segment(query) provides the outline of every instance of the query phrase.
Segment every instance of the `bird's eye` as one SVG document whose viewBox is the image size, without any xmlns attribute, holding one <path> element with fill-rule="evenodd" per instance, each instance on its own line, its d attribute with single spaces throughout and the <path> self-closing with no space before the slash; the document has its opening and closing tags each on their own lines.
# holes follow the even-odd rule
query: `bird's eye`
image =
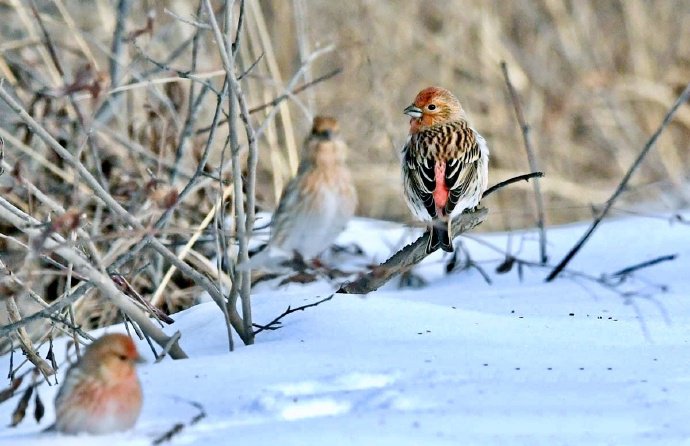
<svg viewBox="0 0 690 446">
<path fill-rule="evenodd" d="M 435 110 L 436 108 L 437 107 L 433 104 L 431 104 L 427 106 L 427 109 L 431 111 Z"/>
<path fill-rule="evenodd" d="M 123 354 L 119 355 L 118 354 L 118 358 L 123 361 L 127 360 L 128 359 L 126 355 L 121 355 Z"/>
</svg>

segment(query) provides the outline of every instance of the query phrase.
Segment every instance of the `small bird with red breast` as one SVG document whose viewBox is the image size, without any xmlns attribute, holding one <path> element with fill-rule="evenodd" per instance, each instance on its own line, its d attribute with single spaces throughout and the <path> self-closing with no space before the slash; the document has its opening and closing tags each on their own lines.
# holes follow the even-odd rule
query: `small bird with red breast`
<svg viewBox="0 0 690 446">
<path fill-rule="evenodd" d="M 292 257 L 296 251 L 306 260 L 313 259 L 330 246 L 345 228 L 349 220 L 354 214 L 357 203 L 357 196 L 350 172 L 346 164 L 347 145 L 339 134 L 339 124 L 335 118 L 324 116 L 316 116 L 313 121 L 311 132 L 305 141 L 297 174 L 288 183 L 283 191 L 272 219 L 270 238 L 265 253 L 276 258 L 288 256 Z"/>
<path fill-rule="evenodd" d="M 440 248 L 448 252 L 453 252 L 452 220 L 466 209 L 471 209 L 477 206 L 488 184 L 488 165 L 489 151 L 485 139 L 469 125 L 464 111 L 458 99 L 448 90 L 438 87 L 428 87 L 418 93 L 413 103 L 404 109 L 404 113 L 411 117 L 408 138 L 402 149 L 402 170 L 405 196 L 409 207 L 417 218 L 430 224 L 428 245 L 426 251 L 430 253 Z"/>
<path fill-rule="evenodd" d="M 104 434 L 127 430 L 134 426 L 139 416 L 142 405 L 142 389 L 136 373 L 135 365 L 142 360 L 132 339 L 124 334 L 105 334 L 87 347 L 83 355 L 67 372 L 66 377 L 56 396 L 55 402 L 56 422 L 50 429 L 69 434 L 85 433 L 94 434 Z"/>
</svg>

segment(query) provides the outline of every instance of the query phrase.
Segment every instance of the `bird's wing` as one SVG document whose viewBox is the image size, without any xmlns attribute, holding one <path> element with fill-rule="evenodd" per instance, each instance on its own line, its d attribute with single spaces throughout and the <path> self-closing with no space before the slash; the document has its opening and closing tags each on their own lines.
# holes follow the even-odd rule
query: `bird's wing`
<svg viewBox="0 0 690 446">
<path fill-rule="evenodd" d="M 446 186 L 449 191 L 449 197 L 445 208 L 447 214 L 451 214 L 461 199 L 480 193 L 479 166 L 481 158 L 481 148 L 476 133 L 470 128 L 466 126 L 453 128 L 453 133 L 449 139 L 449 150 L 453 155 L 448 157 L 446 163 L 445 176 Z"/>
<path fill-rule="evenodd" d="M 271 224 L 271 235 L 269 244 L 279 246 L 283 244 L 284 238 L 288 235 L 291 230 L 291 219 L 298 213 L 296 208 L 305 205 L 304 193 L 306 189 L 300 185 L 303 176 L 297 175 L 290 180 L 282 192 L 277 209 L 274 211 Z"/>
<path fill-rule="evenodd" d="M 420 138 L 419 135 L 411 135 L 403 147 L 402 152 L 402 162 L 405 194 L 412 211 L 420 217 L 426 219 L 423 210 L 426 210 L 428 217 L 436 218 L 436 210 L 433 196 L 433 192 L 436 186 L 434 166 L 434 159 L 426 155 L 429 151 L 423 145 L 428 143 L 424 138 Z"/>
</svg>

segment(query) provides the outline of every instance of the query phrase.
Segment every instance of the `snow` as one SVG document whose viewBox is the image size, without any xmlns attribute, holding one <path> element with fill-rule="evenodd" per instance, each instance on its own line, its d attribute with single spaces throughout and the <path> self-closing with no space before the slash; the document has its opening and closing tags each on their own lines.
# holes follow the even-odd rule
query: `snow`
<svg viewBox="0 0 690 446">
<path fill-rule="evenodd" d="M 425 287 L 398 289 L 396 280 L 366 297 L 338 295 L 316 307 L 287 316 L 281 329 L 258 334 L 255 345 L 229 353 L 221 314 L 210 301 L 173 316 L 177 322 L 166 330 L 182 332 L 181 344 L 192 359 L 143 364 L 139 373 L 145 389 L 144 409 L 136 428 L 130 432 L 98 438 L 39 433 L 53 418 L 54 387 L 38 389 L 48 409 L 40 426 L 29 417 L 16 428 L 0 428 L 0 445 L 148 445 L 178 422 L 186 425 L 169 443 L 174 445 L 277 444 L 377 445 L 540 444 L 690 444 L 690 372 L 690 306 L 688 300 L 690 265 L 690 226 L 665 217 L 625 217 L 604 222 L 567 269 L 581 274 L 565 273 L 553 283 L 543 283 L 549 268 L 524 266 L 521 280 L 516 267 L 504 275 L 495 272 L 507 248 L 520 259 L 536 260 L 538 245 L 535 231 L 474 235 L 462 239 L 472 258 L 491 278 L 490 285 L 474 267 L 445 275 L 443 253 L 436 253 L 415 270 L 428 281 Z M 357 218 L 339 240 L 344 244 L 355 240 L 367 250 L 367 259 L 348 259 L 350 269 L 384 259 L 404 241 L 411 241 L 412 231 L 387 223 Z M 253 297 L 254 322 L 266 323 L 290 306 L 304 305 L 329 295 L 335 285 L 324 282 L 278 288 L 272 282 L 258 286 Z M 676 259 L 637 271 L 617 288 L 605 287 L 581 275 L 596 277 L 666 254 L 678 254 Z M 559 260 L 587 228 L 580 224 L 548 229 L 550 262 Z M 0 420 L 9 420 L 18 397 L 0 405 Z M 199 411 L 192 403 L 200 403 L 207 415 L 193 426 L 188 423 Z M 8 356 L 0 359 L 0 370 L 8 369 Z M 152 356 L 144 342 L 139 342 L 140 352 Z"/>
</svg>

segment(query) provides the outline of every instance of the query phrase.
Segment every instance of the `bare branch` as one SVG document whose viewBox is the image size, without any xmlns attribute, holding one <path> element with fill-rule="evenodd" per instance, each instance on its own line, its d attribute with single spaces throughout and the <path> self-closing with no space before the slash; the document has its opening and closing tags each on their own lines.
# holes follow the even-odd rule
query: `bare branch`
<svg viewBox="0 0 690 446">
<path fill-rule="evenodd" d="M 175 435 L 179 434 L 185 428 L 185 423 L 179 422 L 174 424 L 174 425 L 164 433 L 153 440 L 152 445 L 155 446 L 171 441 Z M 187 424 L 187 426 L 193 426 L 207 416 L 206 411 L 200 403 L 192 401 L 185 401 L 194 407 L 199 411 Z"/>
<path fill-rule="evenodd" d="M 167 8 L 164 8 L 164 13 L 169 15 L 181 22 L 192 26 L 198 29 L 209 30 L 212 28 L 207 24 L 202 22 L 197 19 L 193 18 L 185 18 L 172 11 Z M 198 17 L 198 12 L 197 15 Z"/>
<path fill-rule="evenodd" d="M 555 279 L 584 245 L 607 214 L 619 196 L 625 189 L 629 180 L 654 145 L 664 129 L 668 126 L 677 110 L 690 98 L 690 82 L 682 92 L 668 111 L 659 127 L 647 142 L 638 156 L 635 160 L 602 210 L 581 238 L 566 255 L 562 260 L 551 272 L 545 280 L 549 282 Z"/>
<path fill-rule="evenodd" d="M 334 77 L 342 72 L 342 68 L 337 68 L 329 72 L 299 86 L 290 91 L 279 96 L 267 103 L 254 107 L 249 110 L 249 113 L 255 113 L 269 107 L 276 106 L 289 97 L 300 93 L 319 83 Z"/>
<path fill-rule="evenodd" d="M 75 269 L 97 287 L 104 297 L 108 299 L 133 320 L 161 346 L 166 346 L 170 338 L 151 322 L 147 316 L 116 287 L 112 280 L 90 264 L 77 250 L 65 244 L 61 238 L 54 235 L 45 239 L 43 247 L 54 252 L 68 262 L 73 264 Z M 42 235 L 38 221 L 25 214 L 0 196 L 0 217 L 31 237 L 38 237 Z M 171 349 L 171 356 L 176 359 L 188 357 L 184 351 L 177 345 Z"/>
<path fill-rule="evenodd" d="M 131 0 L 119 0 L 117 8 L 117 17 L 113 34 L 110 59 L 110 74 L 111 88 L 117 87 L 120 81 L 120 77 L 121 65 L 119 60 L 122 52 L 123 35 L 125 28 L 125 23 L 131 4 Z"/>
<path fill-rule="evenodd" d="M 229 106 L 228 121 L 230 128 L 228 138 L 230 142 L 231 152 L 231 164 L 233 171 L 233 194 L 234 198 L 236 238 L 239 246 L 238 261 L 242 262 L 245 256 L 248 262 L 248 248 L 247 217 L 245 213 L 245 204 L 243 199 L 242 176 L 239 154 L 240 150 L 236 126 L 237 109 L 242 91 L 236 76 L 234 61 L 235 54 L 232 50 L 232 43 L 228 41 L 231 29 L 225 29 L 228 35 L 224 37 L 215 17 L 214 12 L 209 0 L 203 0 L 219 51 L 220 56 L 226 73 L 226 80 L 229 87 L 228 108 Z M 231 292 L 226 306 L 229 318 L 237 315 L 236 300 L 239 291 L 242 297 L 242 310 L 241 329 L 233 324 L 245 344 L 253 344 L 253 333 L 251 329 L 251 309 L 249 304 L 250 271 L 235 270 Z M 252 137 L 255 150 L 256 149 L 252 126 L 248 122 L 245 124 L 248 137 Z M 230 22 L 231 6 L 226 4 L 226 20 Z M 249 283 L 242 285 L 245 281 Z"/>
<path fill-rule="evenodd" d="M 16 335 L 23 350 L 26 355 L 28 360 L 37 367 L 37 368 L 46 379 L 55 373 L 55 371 L 46 361 L 42 359 L 34 349 L 27 331 L 24 327 L 18 327 L 16 330 Z M 21 320 L 21 316 L 15 300 L 14 296 L 6 296 L 5 303 L 10 322 L 15 323 Z"/>
<path fill-rule="evenodd" d="M 530 170 L 534 172 L 539 170 L 534 150 L 532 146 L 529 133 L 530 128 L 526 121 L 518 95 L 510 79 L 506 62 L 502 60 L 501 66 L 504 76 L 515 111 L 516 118 L 520 126 L 527 155 Z M 545 216 L 543 198 L 541 193 L 539 181 L 535 179 L 532 183 L 534 190 L 537 213 L 537 224 L 539 231 L 540 253 L 541 263 L 543 264 L 547 262 L 545 222 Z"/>
<path fill-rule="evenodd" d="M 172 184 L 175 180 L 178 167 L 186 149 L 187 142 L 192 133 L 194 124 L 196 117 L 205 97 L 209 90 L 209 86 L 205 84 L 197 98 L 195 98 L 195 84 L 191 83 L 189 88 L 188 107 L 188 111 L 184 126 L 179 139 L 175 155 L 174 167 L 171 173 L 170 180 Z M 192 46 L 192 57 L 190 71 L 195 72 L 197 68 L 197 61 L 201 31 L 200 29 L 197 29 L 194 35 Z M 201 13 L 202 4 L 200 1 L 197 8 L 197 15 Z"/>
<path fill-rule="evenodd" d="M 486 197 L 497 190 L 514 183 L 521 181 L 527 181 L 533 178 L 540 178 L 544 176 L 543 172 L 532 172 L 532 173 L 520 175 L 498 183 L 488 189 L 483 193 L 482 198 Z"/>
<path fill-rule="evenodd" d="M 63 147 L 39 124 L 38 124 L 4 88 L 0 79 L 0 98 L 26 123 L 28 127 L 42 139 L 64 160 L 71 166 L 77 170 L 84 181 L 99 199 L 103 201 L 109 209 L 137 231 L 147 232 L 142 224 L 116 201 L 99 183 L 90 173 L 70 152 Z M 222 294 L 211 280 L 182 261 L 162 243 L 157 239 L 152 237 L 148 242 L 155 250 L 187 276 L 209 293 L 209 294 L 217 303 L 224 302 L 224 298 Z"/>
<path fill-rule="evenodd" d="M 674 260 L 677 258 L 677 254 L 672 254 L 658 257 L 653 259 L 630 266 L 615 272 L 611 274 L 611 277 L 616 277 L 625 276 L 630 274 L 635 271 L 659 264 L 665 262 Z"/>
<path fill-rule="evenodd" d="M 258 334 L 266 330 L 274 330 L 279 328 L 281 320 L 288 315 L 298 311 L 303 311 L 306 309 L 320 305 L 320 304 L 330 300 L 335 296 L 332 293 L 331 295 L 318 301 L 308 304 L 293 308 L 289 306 L 284 312 L 265 325 L 253 324 L 254 326 L 258 328 L 254 333 L 254 335 Z"/>
<path fill-rule="evenodd" d="M 368 273 L 352 282 L 342 285 L 336 293 L 353 294 L 366 294 L 377 289 L 382 286 L 395 276 L 420 262 L 428 256 L 426 249 L 429 235 L 426 231 L 422 236 L 412 243 L 404 247 L 385 262 L 378 266 Z M 458 235 L 480 225 L 486 218 L 489 212 L 484 208 L 478 210 L 461 214 L 452 224 L 452 233 Z"/>
<path fill-rule="evenodd" d="M 337 292 L 349 294 L 366 294 L 379 288 L 395 276 L 409 269 L 420 262 L 429 255 L 426 251 L 429 235 L 426 231 L 422 236 L 412 243 L 404 247 L 386 261 L 361 277 L 352 282 L 342 285 Z M 483 208 L 477 210 L 463 213 L 452 222 L 452 233 L 458 235 L 468 231 L 482 223 L 488 215 L 487 209 Z M 495 185 L 485 191 L 482 197 L 483 199 L 499 189 L 515 182 L 544 176 L 542 172 L 534 172 L 506 180 Z"/>
<path fill-rule="evenodd" d="M 301 85 L 278 96 L 274 99 L 268 102 L 249 109 L 249 113 L 253 114 L 270 107 L 275 107 L 287 99 L 308 89 L 309 88 L 338 75 L 342 72 L 342 68 L 337 68 L 308 82 Z M 210 131 L 210 127 L 205 127 L 196 131 L 197 134 L 204 133 Z M 226 124 L 228 120 L 222 120 L 219 124 Z"/>
</svg>

